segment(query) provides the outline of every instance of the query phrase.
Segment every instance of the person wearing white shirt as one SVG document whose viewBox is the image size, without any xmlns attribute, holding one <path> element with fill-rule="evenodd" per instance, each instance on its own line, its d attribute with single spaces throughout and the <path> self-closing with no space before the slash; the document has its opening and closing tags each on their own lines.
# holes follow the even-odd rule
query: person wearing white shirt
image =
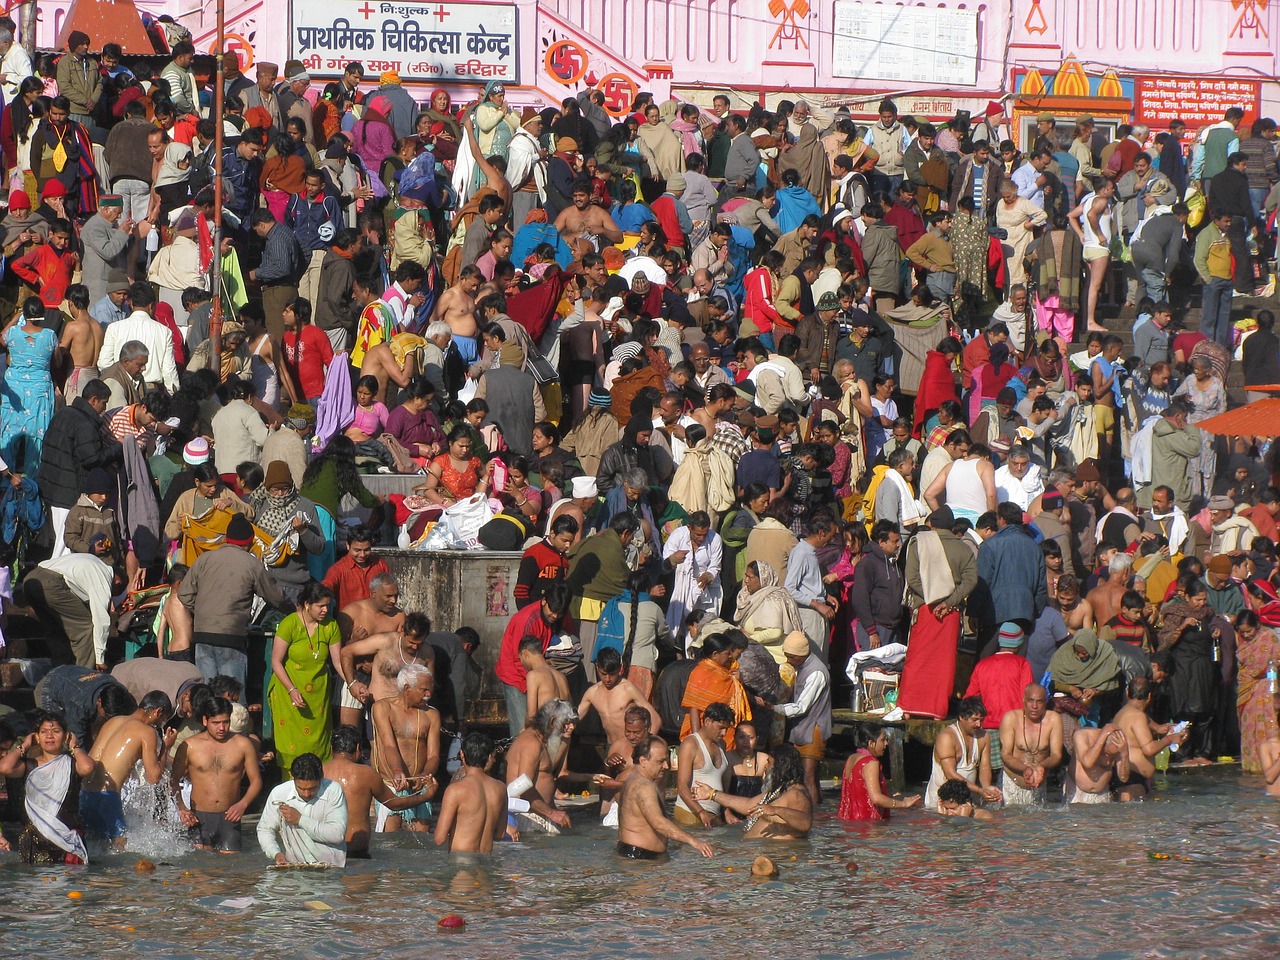
<svg viewBox="0 0 1280 960">
<path fill-rule="evenodd" d="M 178 389 L 178 376 L 174 353 L 172 334 L 168 327 L 154 319 L 156 296 L 150 283 L 136 282 L 130 286 L 130 297 L 134 310 L 131 315 L 106 327 L 102 346 L 98 359 L 98 366 L 101 371 L 118 362 L 121 348 L 130 341 L 138 341 L 148 348 L 148 360 L 141 376 L 150 387 L 161 383 L 172 393 Z"/>
<path fill-rule="evenodd" d="M 1006 463 L 995 471 L 994 480 L 999 502 L 1011 502 L 1017 504 L 1023 511 L 1027 510 L 1031 502 L 1044 491 L 1043 477 L 1040 467 L 1032 462 L 1029 449 L 1025 445 L 1018 444 L 1011 447 Z"/>
<path fill-rule="evenodd" d="M 113 578 L 113 568 L 93 553 L 69 553 L 42 562 L 26 577 L 26 597 L 42 619 L 48 618 L 58 623 L 68 639 L 77 665 L 91 669 L 105 670 L 107 640 L 112 622 L 111 609 Z"/>
<path fill-rule="evenodd" d="M 345 866 L 348 811 L 342 788 L 338 783 L 324 778 L 321 760 L 314 753 L 305 753 L 294 759 L 289 770 L 293 779 L 275 787 L 269 794 L 257 826 L 258 840 L 264 854 L 278 866 L 307 865 Z"/>
<path fill-rule="evenodd" d="M 674 466 L 678 467 L 682 463 L 688 448 L 684 438 L 684 430 L 698 421 L 683 413 L 683 396 L 677 392 L 672 391 L 664 395 L 656 415 L 653 419 L 653 433 L 651 439 L 651 446 L 666 447 Z"/>
<path fill-rule="evenodd" d="M 19 86 L 24 79 L 33 76 L 34 72 L 30 57 L 25 49 L 15 41 L 12 31 L 0 29 L 0 51 L 4 55 L 0 59 L 0 88 L 3 92 L 5 104 L 17 100 Z"/>
<path fill-rule="evenodd" d="M 1032 155 L 1027 162 L 1015 169 L 1011 177 L 1017 188 L 1019 197 L 1028 200 L 1042 211 L 1045 207 L 1045 189 L 1049 181 L 1044 172 L 1052 161 L 1052 154 L 1046 149 Z"/>
</svg>

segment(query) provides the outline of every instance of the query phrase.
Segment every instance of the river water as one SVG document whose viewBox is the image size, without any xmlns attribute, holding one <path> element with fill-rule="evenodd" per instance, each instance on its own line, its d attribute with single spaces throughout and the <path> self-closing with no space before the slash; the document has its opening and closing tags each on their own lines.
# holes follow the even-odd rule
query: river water
<svg viewBox="0 0 1280 960">
<path fill-rule="evenodd" d="M 834 819 L 831 799 L 807 843 L 744 842 L 739 828 L 720 827 L 708 838 L 719 854 L 709 861 L 679 847 L 665 863 L 623 862 L 611 852 L 615 836 L 578 810 L 572 835 L 528 838 L 476 864 L 452 861 L 422 836 L 375 837 L 375 861 L 354 861 L 345 871 L 268 871 L 248 830 L 245 855 L 172 854 L 150 875 L 135 873 L 136 853 L 98 857 L 88 868 L 50 870 L 25 867 L 13 856 L 0 857 L 0 956 L 77 960 L 88 958 L 331 958 L 362 956 L 373 960 L 563 958 L 927 958 L 1001 960 L 1005 958 L 1266 958 L 1280 956 L 1280 921 L 1276 909 L 1280 801 L 1262 795 L 1258 779 L 1221 769 L 1171 775 L 1150 803 L 1003 812 L 992 824 L 940 818 L 921 812 L 902 813 L 887 825 L 846 825 Z M 748 867 L 759 852 L 768 852 L 783 868 L 777 881 L 752 881 Z M 454 912 L 468 921 L 462 932 L 439 932 L 436 920 Z"/>
</svg>

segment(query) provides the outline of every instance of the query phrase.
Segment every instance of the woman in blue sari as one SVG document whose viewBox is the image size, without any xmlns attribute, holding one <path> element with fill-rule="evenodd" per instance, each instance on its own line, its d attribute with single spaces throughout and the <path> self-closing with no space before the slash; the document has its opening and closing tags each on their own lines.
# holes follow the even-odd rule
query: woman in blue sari
<svg viewBox="0 0 1280 960">
<path fill-rule="evenodd" d="M 0 395 L 0 456 L 12 471 L 33 475 L 40 465 L 43 437 L 53 416 L 54 390 L 50 368 L 53 356 L 59 344 L 53 331 L 41 325 L 46 307 L 38 297 L 30 297 L 23 303 L 22 314 L 4 333 L 3 342 L 9 358 Z M 19 470 L 20 450 L 23 454 Z"/>
</svg>

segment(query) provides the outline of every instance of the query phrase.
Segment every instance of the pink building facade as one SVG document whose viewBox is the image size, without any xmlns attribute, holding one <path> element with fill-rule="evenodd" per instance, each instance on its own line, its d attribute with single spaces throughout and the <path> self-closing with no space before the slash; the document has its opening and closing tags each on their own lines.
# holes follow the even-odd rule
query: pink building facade
<svg viewBox="0 0 1280 960">
<path fill-rule="evenodd" d="M 961 109 L 1000 116 L 1022 138 L 1029 117 L 1046 108 L 1064 117 L 1087 111 L 1110 123 L 1134 118 L 1158 128 L 1183 111 L 1192 127 L 1235 103 L 1262 114 L 1280 108 L 1275 49 L 1280 23 L 1280 3 L 1267 0 L 993 0 L 986 2 L 875 3 L 868 0 L 539 0 L 520 4 L 405 0 L 227 0 L 228 44 L 251 70 L 252 59 L 301 59 L 317 79 L 336 76 L 347 60 L 360 59 L 372 75 L 393 68 L 424 97 L 436 85 L 450 89 L 455 103 L 469 101 L 487 81 L 502 80 L 516 105 L 546 106 L 589 87 L 604 91 L 608 111 L 620 117 L 640 90 L 709 105 L 714 94 L 727 93 L 734 108 L 806 98 L 820 115 L 843 104 L 857 117 L 873 117 L 880 97 L 892 94 L 902 112 L 941 121 Z M 205 0 L 138 0 L 139 9 L 153 16 L 168 14 L 191 29 L 200 53 L 213 49 L 214 4 Z M 38 45 L 51 48 L 68 12 L 66 3 L 41 3 Z"/>
</svg>

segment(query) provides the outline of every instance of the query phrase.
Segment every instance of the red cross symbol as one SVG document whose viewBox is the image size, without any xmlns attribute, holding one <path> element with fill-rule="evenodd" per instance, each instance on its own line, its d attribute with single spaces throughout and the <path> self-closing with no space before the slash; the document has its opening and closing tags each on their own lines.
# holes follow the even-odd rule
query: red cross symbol
<svg viewBox="0 0 1280 960">
<path fill-rule="evenodd" d="M 363 14 L 365 20 L 367 20 L 371 14 L 375 11 L 366 0 L 365 5 L 357 9 L 357 11 Z"/>
<path fill-rule="evenodd" d="M 452 13 L 446 11 L 442 4 L 441 4 L 433 14 L 442 25 L 444 19 Z"/>
</svg>

